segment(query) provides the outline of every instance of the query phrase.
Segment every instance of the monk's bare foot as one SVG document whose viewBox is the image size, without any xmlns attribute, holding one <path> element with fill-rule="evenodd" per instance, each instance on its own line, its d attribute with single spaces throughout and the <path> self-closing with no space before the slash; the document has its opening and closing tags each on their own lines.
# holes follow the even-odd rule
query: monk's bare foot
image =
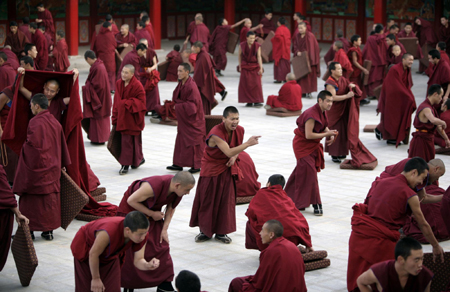
<svg viewBox="0 0 450 292">
<path fill-rule="evenodd" d="M 273 108 L 271 106 L 266 104 L 264 107 L 266 110 L 271 109 Z"/>
</svg>

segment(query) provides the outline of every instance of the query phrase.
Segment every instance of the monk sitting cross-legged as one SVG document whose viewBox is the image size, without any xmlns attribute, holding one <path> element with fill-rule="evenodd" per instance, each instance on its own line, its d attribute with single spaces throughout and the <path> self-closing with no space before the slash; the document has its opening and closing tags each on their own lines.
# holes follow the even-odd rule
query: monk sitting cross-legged
<svg viewBox="0 0 450 292">
<path fill-rule="evenodd" d="M 290 111 L 297 111 L 302 110 L 302 90 L 300 86 L 297 82 L 294 73 L 288 73 L 285 78 L 287 81 L 279 90 L 278 96 L 274 95 L 270 95 L 267 99 L 267 103 L 264 108 L 266 109 L 277 108 L 284 108 Z"/>
<path fill-rule="evenodd" d="M 260 253 L 260 264 L 256 273 L 252 276 L 234 278 L 231 282 L 228 291 L 231 292 L 238 292 L 242 291 L 251 292 L 293 291 L 298 292 L 307 292 L 304 276 L 305 272 L 305 265 L 301 253 L 295 244 L 283 237 L 284 231 L 283 225 L 278 220 L 270 220 L 265 222 L 260 233 L 262 243 L 269 246 Z"/>
<path fill-rule="evenodd" d="M 133 252 L 133 263 L 135 267 L 142 271 L 156 270 L 161 262 L 155 258 L 148 261 L 144 258 L 149 227 L 149 222 L 146 216 L 142 213 L 138 211 L 133 211 L 127 214 L 125 218 L 120 216 L 109 218 L 104 218 L 93 221 L 81 227 L 73 239 L 71 246 L 72 253 L 74 257 L 75 279 L 75 292 L 82 292 L 91 291 L 96 292 L 111 291 L 120 292 L 121 282 L 121 266 L 124 261 L 124 254 L 130 248 Z"/>
<path fill-rule="evenodd" d="M 308 223 L 302 214 L 296 207 L 291 198 L 289 198 L 283 188 L 285 184 L 285 180 L 282 175 L 276 174 L 270 177 L 265 188 L 260 189 L 250 203 L 246 215 L 248 219 L 246 227 L 246 249 L 257 249 L 261 251 L 265 250 L 269 246 L 263 243 L 258 235 L 262 229 L 263 223 L 271 219 L 267 218 L 272 218 L 281 222 L 284 227 L 284 231 L 283 236 L 290 241 L 297 245 L 301 244 L 307 247 L 307 251 L 313 251 Z"/>
</svg>

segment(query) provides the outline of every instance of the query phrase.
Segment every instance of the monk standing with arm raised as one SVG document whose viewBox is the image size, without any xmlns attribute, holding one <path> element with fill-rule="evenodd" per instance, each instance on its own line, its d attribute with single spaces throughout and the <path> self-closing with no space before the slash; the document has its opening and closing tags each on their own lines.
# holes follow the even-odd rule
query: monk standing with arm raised
<svg viewBox="0 0 450 292">
<path fill-rule="evenodd" d="M 111 30 L 112 29 L 111 22 L 105 21 L 100 29 L 100 31 L 96 38 L 93 49 L 99 59 L 103 61 L 107 71 L 110 84 L 110 88 L 113 93 L 115 91 L 116 73 L 115 53 L 116 51 L 117 43 L 113 34 Z"/>
<path fill-rule="evenodd" d="M 278 27 L 275 32 L 275 36 L 271 40 L 273 47 L 272 54 L 274 61 L 274 77 L 275 83 L 280 83 L 287 80 L 285 78 L 287 74 L 291 72 L 290 57 L 291 38 L 289 29 L 286 26 L 286 20 L 284 17 L 280 17 L 277 23 Z"/>
<path fill-rule="evenodd" d="M 235 200 L 236 193 L 235 186 L 235 180 L 242 179 L 242 174 L 239 168 L 239 153 L 251 146 L 258 144 L 258 140 L 261 136 L 252 136 L 247 142 L 243 143 L 244 128 L 238 126 L 239 120 L 239 115 L 238 110 L 234 107 L 230 106 L 224 109 L 223 118 L 223 122 L 212 129 L 208 135 L 206 142 L 207 146 L 203 154 L 200 178 L 198 184 L 191 215 L 190 227 L 199 226 L 200 232 L 195 239 L 196 242 L 201 242 L 209 240 L 216 233 L 215 239 L 227 244 L 231 243 L 231 239 L 226 234 L 236 231 Z"/>
<path fill-rule="evenodd" d="M 247 37 L 247 33 L 250 31 L 256 31 L 264 26 L 262 25 L 264 24 L 260 24 L 254 27 L 252 27 L 252 22 L 250 19 L 246 19 L 240 33 L 239 43 L 245 42 Z"/>
</svg>

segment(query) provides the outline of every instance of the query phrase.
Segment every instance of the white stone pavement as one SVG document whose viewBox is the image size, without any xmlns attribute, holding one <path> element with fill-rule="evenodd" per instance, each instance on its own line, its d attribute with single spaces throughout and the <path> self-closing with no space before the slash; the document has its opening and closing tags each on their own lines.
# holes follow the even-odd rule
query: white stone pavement
<svg viewBox="0 0 450 292">
<path fill-rule="evenodd" d="M 346 291 L 346 277 L 349 235 L 351 230 L 350 220 L 354 203 L 363 201 L 373 180 L 388 165 L 393 164 L 406 157 L 407 146 L 392 147 L 376 140 L 373 133 L 363 133 L 362 129 L 367 124 L 377 124 L 379 120 L 375 112 L 377 101 L 372 101 L 369 105 L 361 107 L 360 124 L 360 137 L 365 146 L 378 158 L 378 167 L 373 171 L 340 170 L 339 165 L 332 162 L 330 156 L 326 156 L 326 168 L 318 175 L 324 211 L 324 217 L 313 216 L 311 207 L 302 212 L 308 221 L 315 250 L 327 250 L 331 263 L 331 267 L 306 273 L 306 282 L 309 291 Z M 189 195 L 184 197 L 177 209 L 169 230 L 172 256 L 176 275 L 180 270 L 188 269 L 198 274 L 202 282 L 202 290 L 213 291 L 227 291 L 229 283 L 234 277 L 254 274 L 259 264 L 258 257 L 260 252 L 245 249 L 245 229 L 247 205 L 236 206 L 237 224 L 237 231 L 229 235 L 233 241 L 230 245 L 225 245 L 213 240 L 199 244 L 193 241 L 199 229 L 188 227 L 195 191 L 195 187 Z M 264 109 L 247 108 L 237 102 L 239 75 L 236 71 L 237 55 L 228 55 L 228 65 L 221 80 L 229 92 L 227 98 L 213 110 L 213 114 L 221 114 L 225 107 L 231 105 L 236 106 L 240 112 L 240 123 L 246 130 L 246 138 L 255 135 L 261 135 L 260 144 L 246 150 L 253 159 L 260 177 L 259 181 L 265 185 L 269 176 L 276 173 L 283 174 L 287 180 L 296 163 L 292 147 L 293 131 L 296 126 L 296 117 L 283 118 L 266 116 Z M 153 124 L 146 117 L 146 125 L 143 135 L 143 149 L 146 163 L 137 170 L 132 170 L 122 177 L 118 173 L 120 166 L 110 154 L 104 146 L 92 146 L 84 134 L 87 159 L 103 186 L 107 188 L 108 201 L 115 204 L 119 203 L 127 187 L 135 180 L 148 176 L 169 174 L 165 167 L 172 164 L 173 147 L 176 135 L 176 127 Z M 39 232 L 34 243 L 39 260 L 39 264 L 29 287 L 21 287 L 11 252 L 4 269 L 0 274 L 0 291 L 74 291 L 73 257 L 69 248 L 75 233 L 85 222 L 74 220 L 66 231 L 59 229 L 54 232 L 55 238 L 51 243 L 40 238 Z M 263 92 L 266 99 L 268 95 L 277 94 L 281 84 L 273 84 L 273 64 L 264 64 L 265 72 L 263 79 Z M 414 88 L 417 104 L 421 103 L 425 96 L 427 76 L 413 74 Z M 158 84 L 162 100 L 171 99 L 176 83 L 163 81 Z M 80 71 L 81 84 L 83 85 L 89 71 L 82 58 L 71 59 L 72 64 L 76 63 Z M 165 51 L 157 54 L 162 60 L 177 41 L 167 41 L 162 43 Z M 315 104 L 316 99 L 303 99 L 304 110 Z M 449 174 L 440 179 L 441 186 L 445 188 L 450 184 Z M 441 243 L 445 250 L 450 250 L 450 241 Z M 437 155 L 448 165 L 450 157 Z M 319 78 L 319 91 L 323 88 L 324 82 Z M 418 64 L 416 60 L 413 67 L 413 72 L 417 71 Z M 431 251 L 431 246 L 424 246 L 425 251 Z M 322 61 L 321 69 L 324 73 L 325 67 Z M 327 44 L 322 51 L 322 55 L 328 48 Z M 141 291 L 157 291 L 153 288 Z M 87 48 L 81 48 L 80 54 Z"/>
</svg>

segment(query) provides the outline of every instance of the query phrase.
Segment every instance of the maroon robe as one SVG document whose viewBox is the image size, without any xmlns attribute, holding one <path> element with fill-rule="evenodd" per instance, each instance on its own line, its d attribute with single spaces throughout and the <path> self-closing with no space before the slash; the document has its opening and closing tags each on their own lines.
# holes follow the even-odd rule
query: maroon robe
<svg viewBox="0 0 450 292">
<path fill-rule="evenodd" d="M 329 62 L 333 61 L 335 58 L 336 51 L 334 51 L 333 46 L 334 43 L 333 43 L 327 53 L 325 54 L 324 59 L 326 65 L 328 66 Z M 343 37 L 339 38 L 336 38 L 335 41 L 341 41 L 343 44 L 343 50 L 344 50 L 346 54 L 348 51 L 352 46 L 352 45 L 347 38 Z M 310 31 L 309 29 L 308 31 Z M 349 58 L 350 60 L 350 57 Z"/>
<path fill-rule="evenodd" d="M 334 87 L 336 91 L 336 95 L 345 95 L 351 90 L 355 92 L 355 97 L 343 100 L 344 101 L 334 102 L 332 108 L 328 112 L 329 128 L 337 130 L 339 134 L 332 145 L 325 147 L 331 156 L 347 156 L 349 149 L 352 157 L 349 163 L 351 163 L 355 168 L 360 168 L 362 164 L 367 164 L 377 160 L 375 156 L 363 145 L 359 138 L 359 114 L 355 98 L 361 96 L 361 91 L 357 85 L 353 90 L 349 86 L 351 83 L 344 77 L 340 77 L 338 81 L 330 76 L 324 86 L 330 85 Z"/>
<path fill-rule="evenodd" d="M 210 56 L 206 50 L 203 47 L 199 54 L 197 54 L 197 58 L 195 64 L 195 69 L 193 79 L 198 87 L 202 98 L 202 102 L 205 115 L 210 115 L 212 107 L 217 102 L 214 97 L 215 93 L 215 76 L 213 63 Z"/>
<path fill-rule="evenodd" d="M 15 70 L 9 61 L 5 61 L 1 67 L 0 65 L 0 91 L 1 91 L 8 86 L 12 86 L 14 84 L 16 75 L 16 71 Z"/>
<path fill-rule="evenodd" d="M 435 145 L 439 145 L 440 147 L 445 148 L 446 146 L 445 142 L 441 135 L 437 131 L 435 132 L 434 141 Z M 445 112 L 440 113 L 439 118 L 444 121 L 445 121 L 447 125 L 450 125 L 450 110 L 446 110 Z M 444 130 L 448 137 L 450 134 L 450 127 L 448 127 Z"/>
<path fill-rule="evenodd" d="M 192 46 L 195 42 L 199 41 L 203 43 L 203 48 L 204 48 L 206 52 L 208 52 L 208 48 L 210 35 L 210 32 L 208 28 L 204 23 L 199 23 L 201 24 L 196 25 L 193 32 L 192 33 L 189 40 L 190 40 Z"/>
<path fill-rule="evenodd" d="M 32 40 L 32 35 L 30 31 L 29 30 L 29 25 L 27 24 L 23 24 L 19 26 L 18 29 L 19 30 L 24 34 L 25 34 L 26 38 L 30 41 Z"/>
<path fill-rule="evenodd" d="M 53 51 L 54 63 L 54 68 L 56 72 L 66 72 L 70 65 L 70 63 L 68 57 L 68 47 L 66 42 L 65 39 L 60 39 L 62 40 L 58 41 Z"/>
<path fill-rule="evenodd" d="M 24 50 L 25 44 L 30 42 L 31 40 L 27 38 L 27 36 L 19 29 L 18 29 L 16 34 L 8 33 L 4 46 L 5 46 L 9 45 L 16 56 L 20 56 L 21 52 Z"/>
<path fill-rule="evenodd" d="M 440 212 L 443 219 L 448 232 L 449 232 L 450 235 L 450 211 L 449 213 L 450 205 L 450 187 L 449 187 L 444 194 L 443 198 L 441 202 L 442 205 L 441 206 Z"/>
<path fill-rule="evenodd" d="M 240 34 L 239 43 L 246 42 L 247 40 L 247 34 L 250 30 L 251 29 L 245 26 L 243 26 L 240 32 Z"/>
<path fill-rule="evenodd" d="M 317 91 L 317 77 L 320 76 L 320 49 L 316 38 L 312 32 L 306 31 L 305 35 L 302 37 L 300 33 L 297 34 L 294 43 L 293 52 L 294 50 L 294 58 L 298 52 L 307 52 L 309 56 L 310 63 L 311 69 L 311 73 L 297 81 L 302 89 L 303 93 L 311 93 Z"/>
<path fill-rule="evenodd" d="M 111 120 L 110 122 L 112 102 L 107 72 L 102 60 L 97 59 L 91 67 L 85 84 L 82 88 L 83 98 L 83 118 L 91 120 L 90 121 L 88 137 L 92 142 L 103 143 L 108 141 L 110 134 Z"/>
<path fill-rule="evenodd" d="M 428 84 L 427 89 L 427 90 L 434 84 L 438 84 L 442 86 L 444 93 L 447 91 L 448 86 L 450 82 L 450 64 L 444 61 L 439 60 L 438 64 L 432 66 L 431 74 L 429 75 L 429 79 L 427 83 Z"/>
<path fill-rule="evenodd" d="M 415 98 L 411 90 L 412 84 L 411 71 L 408 67 L 405 71 L 402 62 L 391 67 L 386 77 L 389 82 L 386 82 L 382 88 L 377 109 L 377 112 L 381 112 L 380 123 L 377 128 L 382 134 L 384 140 L 396 140 L 396 146 L 409 135 L 411 124 L 411 115 L 416 109 L 416 105 Z"/>
<path fill-rule="evenodd" d="M 255 42 L 249 47 L 247 41 L 240 44 L 241 52 L 241 71 L 238 90 L 238 103 L 263 103 L 264 99 L 262 89 L 262 77 L 259 73 L 260 69 L 260 64 L 258 63 L 258 59 L 257 55 L 258 51 L 261 46 L 259 43 Z"/>
<path fill-rule="evenodd" d="M 112 27 L 111 32 L 112 32 L 114 36 L 120 32 L 116 24 L 114 23 L 116 22 L 111 22 L 111 29 Z"/>
<path fill-rule="evenodd" d="M 145 29 L 148 31 L 151 38 L 151 43 L 150 41 L 148 47 L 153 50 L 155 49 L 155 47 L 154 43 L 155 39 L 153 27 L 151 23 L 149 21 L 149 25 L 148 23 L 145 27 Z"/>
<path fill-rule="evenodd" d="M 236 197 L 249 197 L 254 196 L 261 187 L 261 184 L 257 181 L 259 176 L 256 170 L 254 163 L 249 154 L 243 151 L 239 155 L 239 166 L 245 179 L 240 180 L 236 182 Z"/>
<path fill-rule="evenodd" d="M 231 29 L 231 25 L 218 25 L 215 29 L 209 41 L 209 52 L 213 57 L 213 59 L 216 65 L 215 70 L 225 70 L 227 63 L 227 59 L 226 55 L 227 51 L 228 35 Z"/>
<path fill-rule="evenodd" d="M 287 195 L 291 198 L 298 209 L 308 208 L 310 204 L 321 204 L 317 173 L 325 167 L 324 161 L 323 146 L 320 139 L 307 139 L 305 135 L 305 123 L 312 118 L 315 122 L 313 130 L 314 133 L 323 133 L 328 126 L 328 121 L 327 114 L 322 111 L 318 103 L 312 107 L 303 112 L 297 120 L 297 127 L 294 131 L 295 135 L 293 142 L 293 148 L 297 163 L 287 182 L 285 189 Z"/>
<path fill-rule="evenodd" d="M 420 46 L 422 47 L 427 44 L 433 48 L 434 49 L 435 48 L 438 41 L 438 39 L 432 23 L 422 18 L 419 18 L 421 22 L 420 26 L 415 23 L 414 22 L 413 29 L 413 30 L 416 34 L 418 38 Z M 423 72 L 425 71 L 427 67 L 420 62 L 419 63 L 419 72 Z"/>
<path fill-rule="evenodd" d="M 55 28 L 52 15 L 50 11 L 47 9 L 46 9 L 42 12 L 37 11 L 38 19 L 42 20 L 41 24 L 45 26 L 46 30 L 51 35 L 54 40 L 55 36 Z"/>
<path fill-rule="evenodd" d="M 24 144 L 20 156 L 13 188 L 13 192 L 20 196 L 20 212 L 30 220 L 29 227 L 31 231 L 50 231 L 56 229 L 61 226 L 60 183 L 61 169 L 71 164 L 69 152 L 67 147 L 63 130 L 60 123 L 52 116 L 48 110 L 44 110 L 35 116 L 29 123 L 27 134 L 27 140 Z"/>
<path fill-rule="evenodd" d="M 136 29 L 134 34 L 135 36 L 135 47 L 138 45 L 140 40 L 142 39 L 146 39 L 150 48 L 150 44 L 153 44 L 153 41 L 149 32 L 144 28 L 140 29 Z"/>
<path fill-rule="evenodd" d="M 17 70 L 20 65 L 19 60 L 15 54 L 9 49 L 5 48 L 4 47 L 1 51 L 5 53 L 7 55 L 8 61 L 11 65 L 14 70 Z"/>
<path fill-rule="evenodd" d="M 369 75 L 368 85 L 366 87 L 366 91 L 368 96 L 374 96 L 373 90 L 377 87 L 383 83 L 385 68 L 387 63 L 386 58 L 386 44 L 385 42 L 386 34 L 375 34 L 368 37 L 366 43 L 362 52 L 364 60 L 371 60 L 372 64 Z"/>
<path fill-rule="evenodd" d="M 402 62 L 402 58 L 405 53 L 407 53 L 406 50 L 401 42 L 397 41 L 396 45 L 397 45 L 400 47 L 401 51 L 399 56 L 395 56 L 392 51 L 393 47 L 393 45 L 389 46 L 389 47 L 387 50 L 387 54 L 386 58 L 387 64 L 388 66 L 397 64 Z"/>
<path fill-rule="evenodd" d="M 43 33 L 47 41 L 48 49 L 48 53 L 51 54 L 53 53 L 54 41 L 54 40 L 50 34 L 46 31 Z M 54 57 L 49 55 L 46 69 L 48 71 L 54 71 L 53 65 L 54 61 Z"/>
<path fill-rule="evenodd" d="M 146 110 L 145 103 L 145 91 L 142 85 L 134 75 L 127 86 L 125 86 L 125 82 L 121 79 L 117 80 L 116 85 L 117 90 L 114 96 L 113 112 L 112 119 L 112 124 L 116 126 L 116 130 L 122 134 L 121 152 L 119 159 L 119 164 L 124 165 L 139 166 L 143 159 L 142 144 L 142 132 L 145 126 L 145 114 Z"/>
<path fill-rule="evenodd" d="M 237 147 L 243 143 L 244 130 L 241 126 L 237 126 L 236 130 L 232 131 L 230 138 L 223 122 L 213 128 L 209 133 L 207 137 L 205 150 L 203 154 L 200 176 L 198 183 L 191 214 L 190 227 L 199 226 L 200 230 L 207 236 L 211 238 L 213 234 L 227 234 L 236 231 L 235 200 L 236 189 L 235 188 L 235 180 L 242 180 L 242 174 L 239 168 L 239 157 L 236 159 L 235 164 L 230 167 L 226 165 L 229 159 L 218 147 L 209 147 L 208 142 L 212 135 L 214 135 L 228 143 L 230 148 Z"/>
<path fill-rule="evenodd" d="M 89 253 L 95 241 L 96 231 L 104 231 L 108 234 L 110 242 L 108 246 L 99 257 L 99 265 L 100 277 L 106 291 L 120 292 L 121 266 L 123 263 L 126 250 L 131 249 L 134 253 L 146 247 L 146 239 L 139 243 L 135 243 L 131 240 L 125 243 L 123 217 L 104 218 L 93 221 L 81 227 L 75 236 L 71 244 L 72 253 L 74 257 L 75 279 L 75 292 L 81 292 L 90 291 L 91 287 L 92 276 L 89 265 Z"/>
<path fill-rule="evenodd" d="M 283 291 L 290 291 L 307 292 L 304 276 L 305 272 L 305 265 L 301 254 L 298 248 L 291 242 L 283 237 L 278 237 L 272 241 L 269 245 L 260 255 L 260 264 L 255 274 L 256 275 L 232 279 L 228 292 L 260 292 Z"/>
<path fill-rule="evenodd" d="M 122 79 L 121 78 L 121 72 L 125 65 L 132 65 L 135 69 L 134 76 L 139 79 L 141 71 L 140 56 L 138 55 L 136 50 L 133 50 L 126 54 L 122 61 L 121 65 L 117 73 L 116 80 Z M 145 84 L 146 83 L 142 84 L 145 85 Z"/>
<path fill-rule="evenodd" d="M 353 73 L 353 67 L 351 62 L 348 57 L 346 53 L 343 49 L 339 49 L 336 53 L 333 61 L 336 62 L 338 62 L 341 66 L 343 70 L 343 77 L 349 79 L 349 75 L 350 77 Z"/>
<path fill-rule="evenodd" d="M 286 80 L 286 75 L 291 72 L 290 56 L 291 38 L 289 29 L 284 25 L 280 25 L 275 32 L 275 36 L 271 40 L 273 47 L 272 52 L 272 56 L 274 60 L 274 79 L 278 81 L 282 81 Z"/>
<path fill-rule="evenodd" d="M 0 166 L 0 222 L 3 222 L 0 226 L 0 271 L 2 271 L 7 259 L 11 242 L 11 238 L 14 222 L 14 214 L 11 209 L 17 207 L 17 202 L 15 197 L 8 182 L 7 176 L 3 166 Z"/>
<path fill-rule="evenodd" d="M 307 247 L 312 247 L 311 237 L 309 233 L 309 226 L 307 221 L 302 214 L 296 207 L 293 201 L 287 195 L 280 185 L 268 187 L 260 189 L 251 201 L 245 214 L 248 218 L 246 229 L 246 249 L 255 249 L 264 250 L 270 245 L 263 244 L 259 235 L 265 222 L 274 219 L 280 221 L 284 228 L 283 237 L 297 245 L 301 244 Z"/>
<path fill-rule="evenodd" d="M 167 69 L 166 80 L 167 81 L 178 81 L 178 68 L 181 63 L 183 63 L 182 58 L 180 52 L 173 50 L 166 56 L 166 60 L 170 62 Z M 192 72 L 193 68 L 191 68 Z"/>
<path fill-rule="evenodd" d="M 438 41 L 441 42 L 445 42 L 446 44 L 446 50 L 449 55 L 450 53 L 450 26 L 449 24 L 446 28 L 445 26 L 441 24 L 439 27 L 438 33 Z"/>
<path fill-rule="evenodd" d="M 445 62 L 450 65 L 450 59 L 446 52 L 445 51 L 439 50 L 439 51 L 441 55 L 441 59 L 439 59 Z M 9 59 L 8 60 L 9 62 Z"/>
<path fill-rule="evenodd" d="M 17 153 L 13 151 L 10 147 L 2 143 L 5 150 L 0 153 L 1 158 L 0 163 L 3 167 L 6 173 L 8 181 L 12 184 L 14 180 L 19 157 Z M 0 112 L 0 120 L 2 129 L 5 129 L 6 124 L 12 103 L 13 98 L 15 89 L 15 85 L 11 85 L 3 89 L 2 93 L 6 95 L 10 100 L 9 102 L 5 104 Z"/>
<path fill-rule="evenodd" d="M 48 44 L 46 38 L 38 28 L 32 36 L 32 43 L 36 45 L 36 48 L 38 52 L 36 59 L 34 59 L 35 64 L 35 68 L 38 70 L 45 70 L 47 66 L 48 62 Z"/>
<path fill-rule="evenodd" d="M 110 89 L 115 91 L 115 85 L 116 77 L 115 75 L 116 71 L 115 52 L 117 45 L 116 41 L 112 32 L 107 28 L 101 26 L 100 31 L 95 40 L 93 51 L 96 53 L 96 57 L 103 61 L 107 71 L 110 84 Z"/>
<path fill-rule="evenodd" d="M 129 31 L 126 37 L 124 37 L 120 32 L 116 34 L 115 37 L 117 43 L 117 47 L 120 45 L 125 44 L 125 43 L 130 45 L 135 46 L 136 40 L 135 35 L 130 32 Z M 138 41 L 139 43 L 139 40 Z"/>
<path fill-rule="evenodd" d="M 353 64 L 353 54 L 356 54 L 357 58 L 357 63 L 363 67 L 363 63 L 362 52 L 360 48 L 361 47 L 350 47 L 347 53 L 348 58 L 352 66 L 353 74 L 350 76 L 349 81 L 355 84 L 363 91 L 363 96 L 362 94 L 361 99 L 365 99 L 366 98 L 366 94 L 364 89 L 363 80 L 361 76 L 362 70 L 357 67 Z"/>
<path fill-rule="evenodd" d="M 140 80 L 145 89 L 146 87 L 146 83 L 150 82 L 152 75 L 146 72 L 145 69 L 154 66 L 153 59 L 156 56 L 157 63 L 158 61 L 157 55 L 152 48 L 147 49 L 146 57 L 140 57 Z M 159 90 L 158 86 L 156 81 L 156 85 L 150 90 L 146 89 L 146 104 L 147 111 L 153 111 L 157 109 L 161 104 Z M 152 71 L 153 74 L 159 71 L 156 69 Z M 157 79 L 158 81 L 161 79 Z"/>
<path fill-rule="evenodd" d="M 397 34 L 397 39 L 400 38 L 407 38 L 416 37 L 416 35 L 412 30 L 408 35 L 404 29 Z M 421 59 L 423 58 L 423 54 L 421 46 L 419 42 L 417 44 L 417 55 L 413 57 L 416 59 Z"/>
<path fill-rule="evenodd" d="M 266 17 L 265 17 L 261 19 L 260 24 L 263 24 L 262 30 L 264 34 L 264 38 L 265 37 L 272 31 L 275 31 L 276 29 L 275 25 L 273 24 L 272 20 L 270 20 Z"/>
<path fill-rule="evenodd" d="M 437 126 L 433 124 L 429 121 L 426 123 L 421 122 L 419 118 L 420 112 L 426 108 L 430 109 L 434 117 L 439 117 L 438 113 L 434 106 L 429 102 L 431 101 L 426 97 L 425 101 L 420 104 L 417 110 L 413 125 L 417 129 L 412 135 L 413 135 L 408 152 L 408 157 L 410 158 L 418 156 L 422 158 L 426 161 L 430 161 L 430 160 L 435 158 L 434 136 Z"/>
<path fill-rule="evenodd" d="M 188 27 L 187 30 L 187 35 L 192 35 L 194 32 L 196 26 L 195 21 L 196 20 L 190 22 Z"/>
<path fill-rule="evenodd" d="M 201 96 L 196 84 L 192 78 L 189 76 L 184 86 L 180 80 L 173 93 L 172 101 L 175 103 L 175 111 L 178 122 L 174 153 L 173 158 L 173 164 L 182 167 L 191 167 L 198 170 L 201 166 L 201 162 L 205 146 L 205 137 L 206 133 L 205 124 L 205 120 Z"/>
<path fill-rule="evenodd" d="M 290 111 L 297 111 L 302 110 L 302 89 L 294 79 L 285 83 L 280 89 L 277 96 L 273 95 L 268 96 L 267 100 L 267 104 L 273 108 L 284 108 Z"/>
<path fill-rule="evenodd" d="M 164 240 L 160 244 L 161 234 L 164 224 L 164 220 L 155 221 L 152 217 L 148 217 L 150 224 L 146 241 L 145 256 L 145 260 L 149 261 L 154 258 L 160 259 L 160 265 L 157 269 L 149 271 L 141 271 L 134 266 L 134 254 L 132 250 L 128 249 L 125 255 L 125 261 L 122 267 L 121 278 L 121 286 L 130 289 L 138 289 L 155 287 L 164 282 L 172 282 L 174 277 L 174 271 L 172 259 L 170 255 L 170 249 L 169 244 Z M 138 190 L 143 183 L 147 183 L 151 186 L 154 196 L 140 203 L 152 211 L 161 212 L 163 207 L 171 205 L 174 211 L 181 199 L 176 193 L 168 193 L 170 185 L 173 175 L 165 175 L 163 176 L 157 176 L 149 177 L 139 180 L 133 182 L 124 194 L 118 209 L 118 216 L 124 217 L 135 209 L 127 203 L 127 199 L 136 191 Z"/>
</svg>

